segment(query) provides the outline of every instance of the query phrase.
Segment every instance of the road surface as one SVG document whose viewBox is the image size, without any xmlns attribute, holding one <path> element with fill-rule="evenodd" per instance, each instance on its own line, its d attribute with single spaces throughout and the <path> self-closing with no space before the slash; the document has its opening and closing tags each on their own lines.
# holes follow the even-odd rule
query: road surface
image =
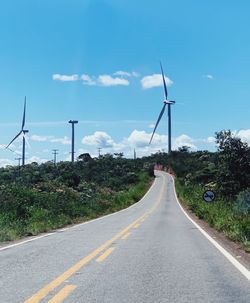
<svg viewBox="0 0 250 303">
<path fill-rule="evenodd" d="M 129 208 L 120 212 L 83 224 L 5 249 L 0 249 L 0 303 L 26 303 L 45 302 L 54 303 L 58 302 L 75 303 L 85 302 L 116 303 L 140 302 L 147 303 L 161 302 L 182 303 L 186 302 L 203 303 L 229 302 L 250 303 L 250 282 L 199 230 L 184 214 L 177 202 L 175 197 L 173 180 L 170 176 L 158 171 L 156 180 L 150 190 L 140 202 Z"/>
</svg>

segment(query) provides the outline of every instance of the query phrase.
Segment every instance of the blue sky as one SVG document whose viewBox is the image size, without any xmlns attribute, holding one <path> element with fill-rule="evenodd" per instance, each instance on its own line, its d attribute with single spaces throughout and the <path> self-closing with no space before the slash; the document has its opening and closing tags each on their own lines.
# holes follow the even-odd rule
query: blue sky
<svg viewBox="0 0 250 303">
<path fill-rule="evenodd" d="M 215 132 L 224 129 L 231 129 L 244 139 L 250 141 L 249 111 L 250 91 L 249 87 L 250 69 L 250 21 L 249 16 L 250 2 L 246 0 L 237 1 L 163 0 L 148 1 L 116 0 L 21 0 L 2 0 L 0 6 L 0 97 L 2 108 L 0 115 L 0 165 L 13 164 L 20 151 L 21 141 L 16 141 L 13 147 L 17 155 L 3 148 L 18 132 L 21 125 L 24 96 L 27 95 L 27 121 L 26 126 L 29 130 L 29 141 L 31 148 L 27 148 L 27 161 L 43 161 L 52 159 L 52 149 L 59 149 L 59 160 L 69 159 L 71 130 L 67 120 L 76 119 L 80 121 L 76 128 L 76 153 L 90 152 L 93 156 L 97 154 L 97 148 L 102 147 L 102 153 L 111 152 L 124 152 L 126 156 L 131 156 L 135 147 L 139 156 L 167 148 L 167 119 L 166 114 L 158 127 L 155 139 L 149 148 L 148 143 L 152 129 L 163 104 L 163 91 L 159 76 L 160 71 L 159 60 L 161 60 L 169 87 L 169 98 L 176 100 L 176 105 L 172 107 L 173 146 L 189 145 L 194 149 L 216 150 L 212 138 Z"/>
</svg>

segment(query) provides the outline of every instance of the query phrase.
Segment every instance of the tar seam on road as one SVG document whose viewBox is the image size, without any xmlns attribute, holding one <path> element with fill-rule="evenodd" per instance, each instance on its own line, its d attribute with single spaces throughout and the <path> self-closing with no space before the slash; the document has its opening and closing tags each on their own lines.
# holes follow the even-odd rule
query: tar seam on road
<svg viewBox="0 0 250 303">
<path fill-rule="evenodd" d="M 104 250 L 112 244 L 116 240 L 120 238 L 124 235 L 131 229 L 139 222 L 151 213 L 157 208 L 161 201 L 165 186 L 165 178 L 163 178 L 163 182 L 159 197 L 158 197 L 157 201 L 153 207 L 148 210 L 142 215 L 120 232 L 93 251 L 71 267 L 51 282 L 41 289 L 31 297 L 23 302 L 26 303 L 38 303 L 44 298 L 51 292 L 74 274 L 81 268 L 88 263 Z M 148 192 L 151 190 L 152 186 Z"/>
<path fill-rule="evenodd" d="M 178 199 L 175 188 L 175 181 L 172 175 L 170 175 L 173 181 L 174 186 L 174 192 L 176 200 L 180 208 L 185 215 L 198 229 L 207 239 L 208 240 L 220 251 L 220 253 L 224 255 L 235 267 L 236 268 L 250 281 L 250 271 L 245 267 L 238 261 L 224 248 L 216 241 L 203 229 L 193 220 L 192 220 L 181 205 Z"/>
</svg>

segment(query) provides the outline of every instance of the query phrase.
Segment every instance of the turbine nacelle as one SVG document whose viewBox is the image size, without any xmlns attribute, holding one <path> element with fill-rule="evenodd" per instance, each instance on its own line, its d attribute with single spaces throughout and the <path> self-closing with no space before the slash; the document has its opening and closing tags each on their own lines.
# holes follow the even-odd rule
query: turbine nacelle
<svg viewBox="0 0 250 303">
<path fill-rule="evenodd" d="M 169 105 L 174 104 L 177 102 L 173 100 L 164 100 L 164 104 L 171 104 Z"/>
</svg>

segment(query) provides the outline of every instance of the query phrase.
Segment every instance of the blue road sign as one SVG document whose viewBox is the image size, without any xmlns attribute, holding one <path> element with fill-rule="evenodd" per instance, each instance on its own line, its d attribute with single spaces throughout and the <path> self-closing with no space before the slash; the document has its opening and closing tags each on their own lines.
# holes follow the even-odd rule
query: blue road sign
<svg viewBox="0 0 250 303">
<path fill-rule="evenodd" d="M 208 190 L 204 192 L 203 197 L 204 201 L 206 202 L 210 202 L 214 201 L 215 197 L 215 193 L 211 190 Z"/>
</svg>

